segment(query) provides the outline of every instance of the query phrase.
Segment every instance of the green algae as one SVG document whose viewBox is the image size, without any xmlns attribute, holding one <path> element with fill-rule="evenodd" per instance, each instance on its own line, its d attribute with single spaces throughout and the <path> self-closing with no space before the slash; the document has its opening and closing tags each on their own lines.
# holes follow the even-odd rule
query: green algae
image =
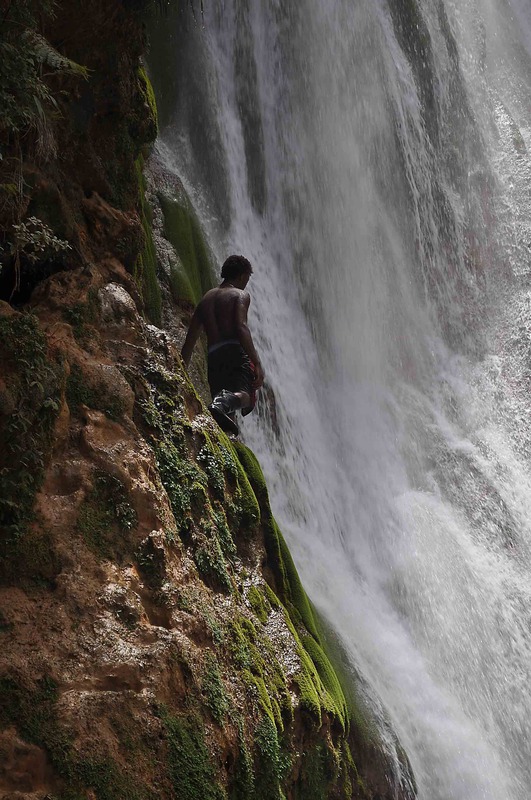
<svg viewBox="0 0 531 800">
<path fill-rule="evenodd" d="M 155 95 L 152 84 L 146 71 L 145 67 L 141 66 L 137 70 L 137 75 L 140 92 L 145 104 L 149 108 L 151 128 L 148 135 L 147 141 L 154 141 L 157 137 L 159 128 L 158 123 L 158 113 Z"/>
<path fill-rule="evenodd" d="M 243 720 L 240 716 L 237 721 L 238 733 L 238 754 L 235 766 L 234 774 L 229 791 L 229 796 L 230 800 L 253 800 L 254 796 L 254 775 L 252 755 L 246 741 L 245 734 L 245 728 Z"/>
<path fill-rule="evenodd" d="M 162 709 L 160 715 L 165 731 L 168 748 L 168 763 L 170 776 L 176 796 L 180 800 L 226 800 L 226 792 L 217 784 L 216 776 L 205 741 L 204 726 L 200 718 L 191 714 L 178 716 L 170 714 L 166 709 Z"/>
<path fill-rule="evenodd" d="M 172 244 L 180 262 L 172 266 L 170 276 L 170 287 L 174 300 L 191 304 L 196 306 L 205 292 L 214 285 L 214 276 L 210 254 L 199 223 L 188 199 L 179 200 L 167 197 L 161 194 L 159 198 L 164 217 L 164 236 Z"/>
<path fill-rule="evenodd" d="M 283 747 L 278 735 L 277 729 L 273 721 L 266 715 L 260 721 L 256 728 L 254 737 L 255 753 L 255 794 L 256 800 L 283 800 L 284 796 L 282 789 L 282 784 L 291 767 L 291 758 L 288 751 Z"/>
<path fill-rule="evenodd" d="M 256 586 L 254 585 L 249 588 L 247 595 L 247 599 L 253 611 L 257 617 L 263 624 L 267 623 L 269 612 L 271 607 L 269 601 L 265 598 L 263 592 Z"/>
<path fill-rule="evenodd" d="M 287 612 L 286 621 L 297 644 L 302 670 L 294 677 L 299 689 L 301 707 L 308 711 L 320 726 L 322 719 L 322 711 L 327 711 L 337 718 L 344 731 L 348 728 L 349 718 L 345 697 L 340 682 L 322 646 L 314 613 L 299 577 L 291 555 L 271 512 L 267 488 L 262 471 L 254 454 L 241 443 L 235 443 L 234 448 L 249 478 L 250 484 L 259 503 L 268 561 L 275 577 L 276 590 Z"/>
<path fill-rule="evenodd" d="M 219 725 L 223 725 L 224 719 L 229 707 L 227 696 L 221 677 L 217 658 L 212 652 L 208 652 L 205 659 L 205 667 L 202 680 L 201 689 L 205 698 L 205 702 L 215 722 Z"/>
<path fill-rule="evenodd" d="M 146 183 L 143 173 L 144 165 L 144 157 L 140 154 L 135 162 L 135 168 L 138 186 L 138 202 L 140 218 L 144 234 L 144 244 L 134 266 L 133 276 L 141 291 L 144 302 L 146 315 L 149 321 L 160 327 L 162 316 L 162 297 L 157 274 L 157 255 L 151 225 L 151 209 L 145 197 Z"/>
<path fill-rule="evenodd" d="M 299 577 L 289 550 L 271 512 L 267 487 L 263 474 L 257 459 L 250 449 L 241 443 L 235 442 L 234 448 L 249 480 L 250 486 L 259 504 L 261 517 L 265 535 L 265 545 L 268 558 L 268 563 L 274 573 L 277 584 L 276 588 L 281 600 L 295 618 L 296 623 L 300 621 L 309 632 L 318 640 L 318 634 L 315 620 L 312 609 Z"/>
</svg>

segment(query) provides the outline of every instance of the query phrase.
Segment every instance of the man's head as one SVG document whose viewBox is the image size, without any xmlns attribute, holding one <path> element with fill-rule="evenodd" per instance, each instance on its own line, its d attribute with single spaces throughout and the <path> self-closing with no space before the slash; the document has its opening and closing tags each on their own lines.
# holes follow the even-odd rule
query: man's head
<svg viewBox="0 0 531 800">
<path fill-rule="evenodd" d="M 244 288 L 253 272 L 251 264 L 248 259 L 241 255 L 232 255 L 227 258 L 222 267 L 221 276 L 223 280 L 235 284 L 244 284 L 239 288 Z"/>
</svg>

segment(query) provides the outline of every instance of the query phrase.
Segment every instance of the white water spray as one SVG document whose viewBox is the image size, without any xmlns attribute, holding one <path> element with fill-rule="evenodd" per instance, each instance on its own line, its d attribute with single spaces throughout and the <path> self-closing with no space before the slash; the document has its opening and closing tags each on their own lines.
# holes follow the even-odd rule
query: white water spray
<svg viewBox="0 0 531 800">
<path fill-rule="evenodd" d="M 414 768 L 421 800 L 530 800 L 531 788 L 531 487 L 529 418 L 531 186 L 529 95 L 531 84 L 531 7 L 528 0 L 325 0 L 290 3 L 279 0 L 230 0 L 206 3 L 204 25 L 173 31 L 181 76 L 172 123 L 163 131 L 160 152 L 185 180 L 203 212 L 203 221 L 220 261 L 231 252 L 242 252 L 254 262 L 251 325 L 274 395 L 245 423 L 244 436 L 264 466 L 274 509 L 311 599 L 339 633 L 352 661 L 386 709 Z"/>
</svg>

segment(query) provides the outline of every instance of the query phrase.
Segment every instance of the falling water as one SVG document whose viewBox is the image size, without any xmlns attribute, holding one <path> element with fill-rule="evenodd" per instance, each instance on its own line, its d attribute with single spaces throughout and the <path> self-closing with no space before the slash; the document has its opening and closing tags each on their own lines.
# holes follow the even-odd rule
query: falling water
<svg viewBox="0 0 531 800">
<path fill-rule="evenodd" d="M 531 2 L 522 0 L 208 0 L 202 20 L 183 10 L 154 26 L 152 60 L 165 61 L 165 76 L 158 76 L 165 122 L 159 144 L 160 156 L 186 181 L 219 261 L 231 252 L 244 252 L 253 262 L 251 325 L 269 380 L 257 414 L 245 421 L 244 436 L 264 465 L 275 511 L 312 600 L 336 630 L 373 697 L 381 702 L 412 762 L 422 800 L 529 800 L 531 793 L 531 435 L 529 390 L 531 379 L 531 161 Z"/>
</svg>

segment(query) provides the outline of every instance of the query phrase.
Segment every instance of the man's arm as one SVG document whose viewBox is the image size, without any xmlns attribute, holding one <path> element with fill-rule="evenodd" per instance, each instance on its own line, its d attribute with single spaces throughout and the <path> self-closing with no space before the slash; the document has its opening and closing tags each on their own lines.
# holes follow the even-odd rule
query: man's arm
<svg viewBox="0 0 531 800">
<path fill-rule="evenodd" d="M 191 320 L 183 346 L 181 352 L 182 359 L 187 367 L 188 367 L 194 347 L 200 334 L 202 325 L 201 314 L 198 306 L 195 310 Z"/>
<path fill-rule="evenodd" d="M 250 330 L 247 324 L 247 314 L 250 303 L 250 297 L 247 292 L 243 292 L 238 299 L 236 307 L 236 329 L 237 337 L 243 349 L 255 367 L 255 378 L 253 382 L 253 388 L 259 388 L 264 383 L 264 372 L 253 342 Z"/>
</svg>

